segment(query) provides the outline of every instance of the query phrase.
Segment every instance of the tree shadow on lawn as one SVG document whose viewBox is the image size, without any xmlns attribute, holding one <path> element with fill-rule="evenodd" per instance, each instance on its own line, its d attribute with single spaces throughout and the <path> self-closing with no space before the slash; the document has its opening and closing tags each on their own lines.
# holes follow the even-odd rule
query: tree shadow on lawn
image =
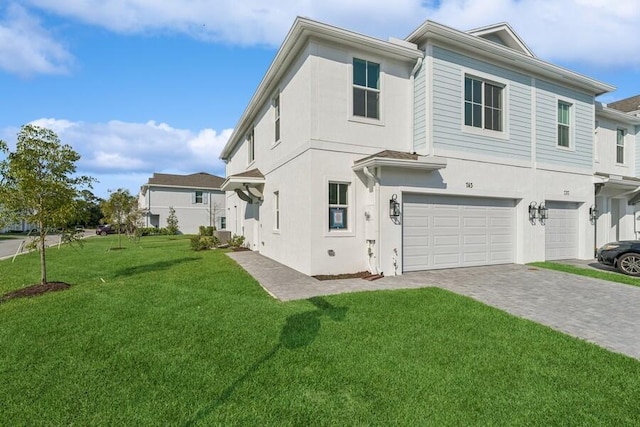
<svg viewBox="0 0 640 427">
<path fill-rule="evenodd" d="M 130 276 L 169 269 L 170 267 L 187 262 L 197 261 L 201 259 L 197 257 L 186 257 L 182 258 L 165 261 L 160 261 L 148 264 L 125 268 L 115 273 L 116 277 L 126 276 Z"/>
<path fill-rule="evenodd" d="M 272 358 L 281 348 L 294 349 L 305 347 L 314 342 L 321 328 L 321 317 L 327 316 L 334 321 L 343 321 L 349 308 L 343 307 L 335 307 L 320 297 L 314 297 L 307 300 L 315 306 L 316 310 L 308 311 L 288 316 L 280 332 L 279 342 L 270 350 L 248 367 L 246 371 L 231 384 L 223 390 L 221 394 L 207 406 L 198 411 L 194 416 L 184 424 L 185 427 L 194 425 L 208 416 L 227 401 L 241 384 L 254 373 L 259 370 L 261 366 Z"/>
</svg>

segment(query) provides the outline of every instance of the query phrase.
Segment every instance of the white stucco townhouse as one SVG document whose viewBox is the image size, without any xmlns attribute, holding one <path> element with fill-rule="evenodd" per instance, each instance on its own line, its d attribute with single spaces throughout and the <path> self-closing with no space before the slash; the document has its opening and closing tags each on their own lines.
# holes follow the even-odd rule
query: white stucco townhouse
<svg viewBox="0 0 640 427">
<path fill-rule="evenodd" d="M 181 175 L 154 173 L 147 183 L 142 185 L 138 196 L 138 206 L 144 213 L 144 226 L 162 228 L 167 226 L 167 219 L 171 206 L 175 210 L 180 232 L 186 234 L 197 234 L 200 226 L 214 226 L 219 230 L 226 229 L 225 207 L 226 195 L 220 188 L 224 178 L 201 172 L 188 175 Z"/>
<path fill-rule="evenodd" d="M 594 147 L 595 96 L 614 90 L 612 86 L 538 59 L 507 23 L 464 32 L 428 20 L 405 39 L 382 40 L 304 18 L 297 18 L 220 156 L 226 163 L 226 179 L 221 188 L 227 192 L 227 229 L 246 237 L 249 248 L 309 275 L 368 271 L 389 275 L 418 270 L 572 258 L 592 258 L 596 232 L 589 215 L 595 202 Z"/>
</svg>

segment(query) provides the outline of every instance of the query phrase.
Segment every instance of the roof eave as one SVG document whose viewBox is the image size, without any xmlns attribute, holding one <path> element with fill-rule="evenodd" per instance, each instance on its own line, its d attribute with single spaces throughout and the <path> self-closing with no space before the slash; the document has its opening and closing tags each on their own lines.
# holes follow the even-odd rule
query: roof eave
<svg viewBox="0 0 640 427">
<path fill-rule="evenodd" d="M 367 167 L 393 167 L 409 169 L 432 170 L 437 170 L 445 168 L 447 164 L 446 158 L 436 157 L 428 157 L 416 160 L 404 159 L 398 159 L 382 157 L 374 157 L 363 161 L 355 163 L 352 167 L 353 170 L 357 172 Z"/>
<path fill-rule="evenodd" d="M 599 103 L 596 103 L 596 116 L 600 116 L 609 119 L 618 121 L 623 122 L 634 125 L 640 125 L 640 117 L 629 114 L 612 108 L 606 107 Z"/>
</svg>

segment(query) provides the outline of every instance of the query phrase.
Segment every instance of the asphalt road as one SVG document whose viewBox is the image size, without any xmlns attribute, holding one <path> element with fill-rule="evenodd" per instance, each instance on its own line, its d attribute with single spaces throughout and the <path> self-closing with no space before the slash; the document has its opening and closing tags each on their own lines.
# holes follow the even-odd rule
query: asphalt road
<svg viewBox="0 0 640 427">
<path fill-rule="evenodd" d="M 17 238 L 3 239 L 0 240 L 0 259 L 12 258 L 16 253 L 20 247 L 21 243 L 27 240 L 27 238 L 15 236 Z M 60 239 L 60 235 L 48 235 L 45 242 L 47 246 L 53 246 L 58 244 Z M 95 230 L 90 230 L 84 231 L 84 237 L 88 236 L 95 235 Z M 27 253 L 23 248 L 22 253 Z"/>
</svg>

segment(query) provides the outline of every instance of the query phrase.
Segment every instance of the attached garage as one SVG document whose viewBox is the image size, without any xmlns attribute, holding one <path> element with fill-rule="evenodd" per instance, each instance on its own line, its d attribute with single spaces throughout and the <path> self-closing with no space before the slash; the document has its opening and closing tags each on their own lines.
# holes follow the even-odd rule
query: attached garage
<svg viewBox="0 0 640 427">
<path fill-rule="evenodd" d="M 510 199 L 484 198 L 404 194 L 402 216 L 403 228 L 403 272 L 433 269 L 487 265 L 513 263 L 515 250 L 515 201 Z"/>
<path fill-rule="evenodd" d="M 578 204 L 566 202 L 548 201 L 545 204 L 548 209 L 548 217 L 545 221 L 545 259 L 550 260 L 573 259 L 578 258 Z"/>
</svg>

